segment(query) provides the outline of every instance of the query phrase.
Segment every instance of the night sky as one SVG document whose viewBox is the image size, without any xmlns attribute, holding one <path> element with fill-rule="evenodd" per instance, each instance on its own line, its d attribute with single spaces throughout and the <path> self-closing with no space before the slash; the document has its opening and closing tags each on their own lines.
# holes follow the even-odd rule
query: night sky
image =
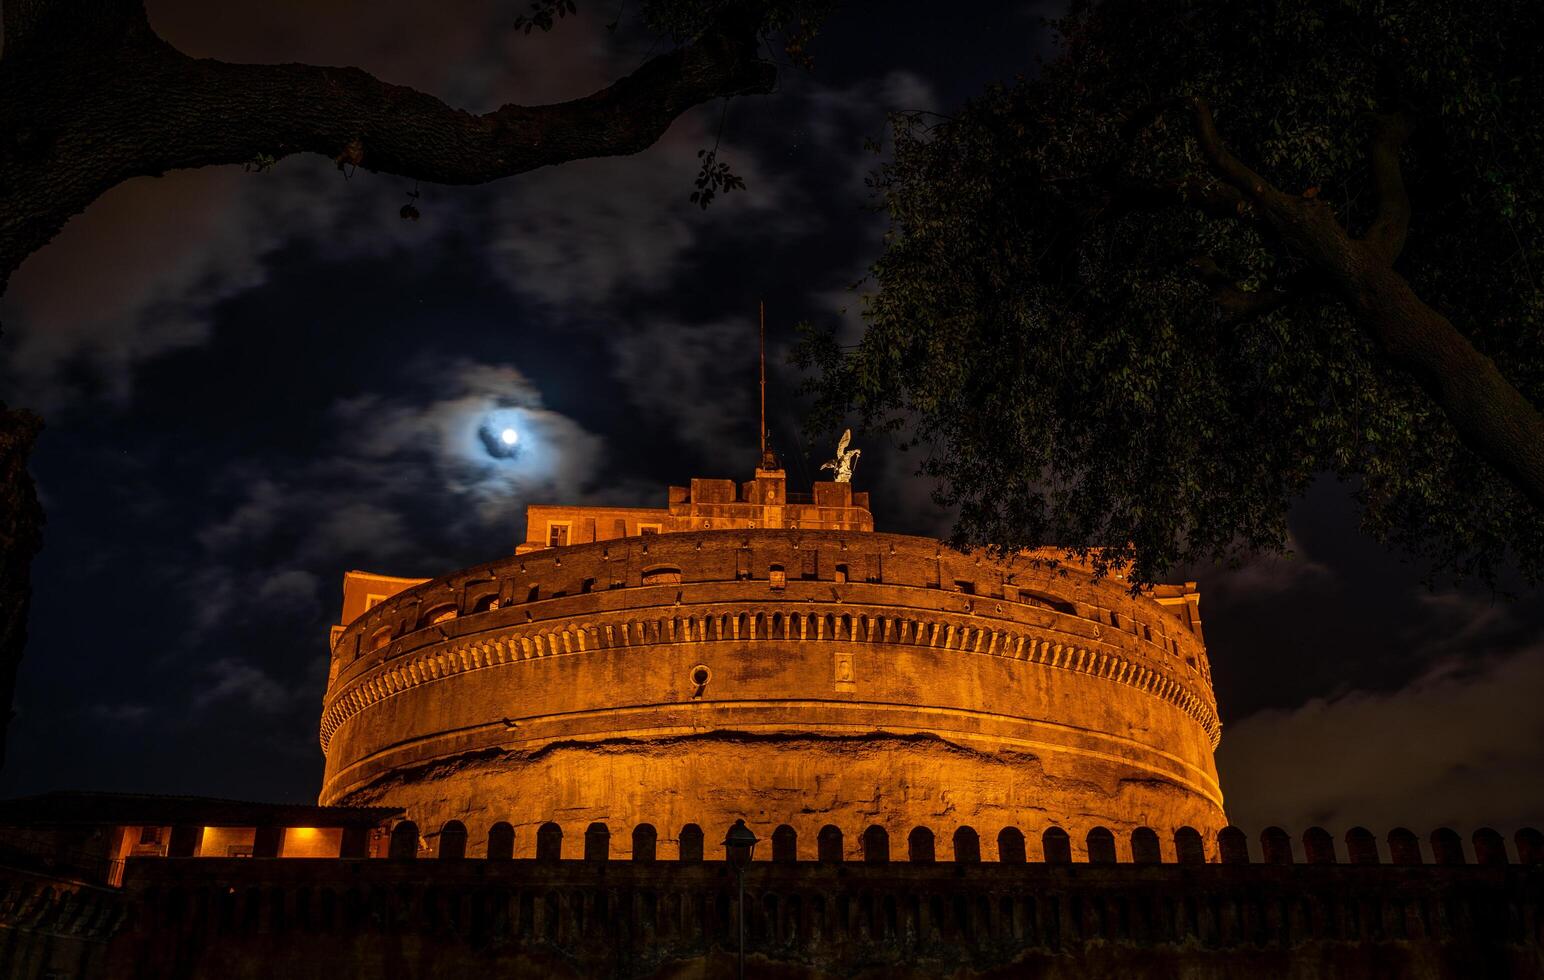
<svg viewBox="0 0 1544 980">
<path fill-rule="evenodd" d="M 992 81 L 1030 72 L 1050 49 L 1043 5 L 983 5 L 955 18 L 931 4 L 850 4 L 820 35 L 814 72 L 784 69 L 776 95 L 704 106 L 682 117 L 655 147 L 635 157 L 574 163 L 478 188 L 421 187 L 418 223 L 397 217 L 413 182 L 359 171 L 347 179 L 325 158 L 285 158 L 271 174 L 219 168 L 135 180 L 110 192 L 18 271 L 1 306 L 0 383 L 10 404 L 40 411 L 49 423 L 33 462 L 48 519 L 2 792 L 12 795 L 62 788 L 148 791 L 312 802 L 323 766 L 315 732 L 345 569 L 427 577 L 511 553 L 530 502 L 663 505 L 666 485 L 699 476 L 747 478 L 756 458 L 756 302 L 768 303 L 771 427 L 795 486 L 810 483 L 831 448 L 801 442 L 797 376 L 785 361 L 796 321 L 841 319 L 856 331 L 857 283 L 877 253 L 884 227 L 863 184 L 890 109 L 950 109 Z M 1348 488 L 1326 479 L 1294 511 L 1294 559 L 1175 573 L 1198 580 L 1224 730 L 1219 760 L 1230 817 L 1241 826 L 1499 827 L 1544 823 L 1544 593 L 1497 598 L 1482 590 L 1422 586 L 1422 571 L 1362 537 Z M 587 4 L 549 36 L 515 34 L 510 2 L 217 4 L 150 2 L 159 32 L 187 53 L 233 60 L 353 64 L 474 111 L 583 95 L 641 63 L 656 43 L 639 31 L 605 32 L 616 5 Z M 940 536 L 950 527 L 906 455 L 859 431 L 858 489 L 871 491 L 880 529 Z M 703 211 L 688 202 L 700 149 L 713 142 L 748 185 Z M 524 450 L 516 463 L 490 458 L 473 434 L 492 412 L 519 418 Z"/>
</svg>

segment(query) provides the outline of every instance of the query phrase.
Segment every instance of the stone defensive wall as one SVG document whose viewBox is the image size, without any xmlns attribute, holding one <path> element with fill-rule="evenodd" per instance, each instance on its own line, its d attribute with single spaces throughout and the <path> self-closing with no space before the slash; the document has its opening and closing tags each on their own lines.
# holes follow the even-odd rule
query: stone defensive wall
<svg viewBox="0 0 1544 980">
<path fill-rule="evenodd" d="M 320 734 L 326 761 L 323 804 L 391 803 L 428 828 L 456 818 L 476 827 L 511 820 L 521 856 L 534 854 L 534 829 L 557 813 L 566 825 L 753 821 L 762 825 L 791 824 L 811 841 L 820 825 L 883 823 L 894 836 L 920 825 L 991 826 L 1060 827 L 1080 842 L 1094 825 L 1128 835 L 1137 825 L 1192 826 L 1210 835 L 1226 824 L 1212 754 L 1220 732 L 1203 641 L 1185 620 L 1155 600 L 1074 567 L 962 554 L 929 539 L 862 532 L 727 529 L 652 535 L 534 552 L 465 570 L 401 592 L 364 613 L 336 636 Z"/>
<path fill-rule="evenodd" d="M 1438 830 L 1424 843 L 1407 831 L 1395 830 L 1381 843 L 1360 827 L 1338 842 L 1316 827 L 1296 843 L 1274 827 L 1253 844 L 1237 828 L 1224 828 L 1211 851 L 1222 860 L 1199 864 L 1200 846 L 1181 845 L 1182 863 L 1160 862 L 1136 844 L 1137 863 L 1114 863 L 1093 846 L 1093 862 L 1070 862 L 1057 847 L 1048 862 L 890 860 L 878 833 L 865 832 L 863 860 L 754 861 L 743 874 L 747 975 L 787 977 L 1129 977 L 1474 978 L 1537 977 L 1544 969 L 1544 840 L 1534 829 L 1517 833 L 1514 853 L 1494 830 L 1478 830 L 1469 845 L 1451 831 Z M 732 977 L 742 908 L 735 869 L 722 859 L 658 860 L 644 847 L 617 861 L 604 827 L 586 833 L 583 859 L 510 859 L 495 839 L 491 859 L 468 859 L 462 837 L 430 861 L 414 857 L 416 829 L 403 822 L 394 833 L 395 859 L 130 859 L 125 878 L 126 920 L 112 940 L 107 976 L 127 978 L 283 978 L 328 980 L 357 975 L 404 977 Z"/>
</svg>

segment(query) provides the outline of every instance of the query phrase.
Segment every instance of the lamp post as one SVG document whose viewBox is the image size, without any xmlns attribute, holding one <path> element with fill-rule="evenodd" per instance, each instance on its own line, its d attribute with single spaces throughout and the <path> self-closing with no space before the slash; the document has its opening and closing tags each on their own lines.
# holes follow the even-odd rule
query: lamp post
<svg viewBox="0 0 1544 980">
<path fill-rule="evenodd" d="M 745 908 L 744 873 L 752 858 L 758 838 L 746 825 L 743 819 L 737 819 L 729 830 L 723 843 L 728 863 L 735 869 L 738 881 L 738 977 L 743 980 L 745 976 L 744 941 Z"/>
</svg>

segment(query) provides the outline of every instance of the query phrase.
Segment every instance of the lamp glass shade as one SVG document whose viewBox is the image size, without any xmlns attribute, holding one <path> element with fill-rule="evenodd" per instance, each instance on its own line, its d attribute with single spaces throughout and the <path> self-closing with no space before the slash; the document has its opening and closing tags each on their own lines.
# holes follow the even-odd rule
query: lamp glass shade
<svg viewBox="0 0 1544 980">
<path fill-rule="evenodd" d="M 754 849 L 759 840 L 754 833 L 747 827 L 742 819 L 737 819 L 726 835 L 723 844 L 725 848 L 727 861 L 738 869 L 742 869 L 750 863 Z"/>
</svg>

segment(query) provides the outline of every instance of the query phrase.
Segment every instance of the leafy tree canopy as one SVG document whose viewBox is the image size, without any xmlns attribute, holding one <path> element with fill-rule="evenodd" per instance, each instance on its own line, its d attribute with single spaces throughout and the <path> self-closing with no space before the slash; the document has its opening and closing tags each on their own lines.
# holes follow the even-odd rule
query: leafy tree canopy
<svg viewBox="0 0 1544 980">
<path fill-rule="evenodd" d="M 798 358 L 818 370 L 816 418 L 852 413 L 925 453 L 920 468 L 958 510 L 957 545 L 1105 547 L 1095 562 L 1131 562 L 1135 581 L 1150 581 L 1174 565 L 1286 549 L 1288 507 L 1325 471 L 1352 482 L 1367 532 L 1447 573 L 1491 580 L 1511 566 L 1536 583 L 1544 572 L 1544 249 L 1544 129 L 1537 125 L 1541 71 L 1544 16 L 1533 2 L 1460 3 L 1455 0 L 1117 0 L 1078 7 L 1057 25 L 1060 52 L 1033 78 L 991 88 L 951 117 L 914 113 L 894 117 L 894 157 L 871 180 L 892 225 L 864 302 L 865 333 L 854 347 L 828 327 L 809 330 Z"/>
</svg>

